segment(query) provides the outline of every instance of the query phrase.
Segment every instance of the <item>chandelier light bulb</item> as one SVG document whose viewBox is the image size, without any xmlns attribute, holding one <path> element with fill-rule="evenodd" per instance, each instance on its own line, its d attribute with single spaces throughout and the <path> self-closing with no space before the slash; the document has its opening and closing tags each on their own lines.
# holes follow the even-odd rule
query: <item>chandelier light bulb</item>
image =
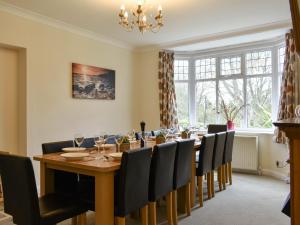
<svg viewBox="0 0 300 225">
<path fill-rule="evenodd" d="M 121 11 L 123 11 L 125 10 L 125 6 L 123 5 L 121 5 L 121 9 L 120 7 Z"/>
<path fill-rule="evenodd" d="M 145 22 L 147 21 L 147 17 L 144 15 L 142 19 L 144 23 Z"/>
<path fill-rule="evenodd" d="M 162 11 L 162 6 L 160 5 L 159 4 L 158 11 Z"/>
<path fill-rule="evenodd" d="M 128 18 L 128 14 L 127 10 L 124 14 L 124 17 L 127 18 Z"/>
</svg>

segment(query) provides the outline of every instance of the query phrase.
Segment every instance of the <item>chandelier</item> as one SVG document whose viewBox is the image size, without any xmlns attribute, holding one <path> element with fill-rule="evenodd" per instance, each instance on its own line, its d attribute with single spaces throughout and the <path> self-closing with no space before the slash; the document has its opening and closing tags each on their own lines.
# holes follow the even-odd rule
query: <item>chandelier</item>
<svg viewBox="0 0 300 225">
<path fill-rule="evenodd" d="M 119 24 L 128 31 L 132 31 L 136 26 L 142 34 L 146 31 L 150 31 L 154 33 L 157 33 L 163 25 L 163 21 L 162 8 L 161 6 L 158 7 L 157 14 L 154 18 L 152 18 L 153 22 L 153 23 L 147 21 L 148 18 L 153 16 L 149 15 L 147 19 L 146 10 L 143 7 L 143 1 L 139 0 L 137 4 L 137 8 L 131 12 L 131 17 L 129 14 L 126 10 L 124 5 L 121 6 L 121 9 L 119 15 Z"/>
</svg>

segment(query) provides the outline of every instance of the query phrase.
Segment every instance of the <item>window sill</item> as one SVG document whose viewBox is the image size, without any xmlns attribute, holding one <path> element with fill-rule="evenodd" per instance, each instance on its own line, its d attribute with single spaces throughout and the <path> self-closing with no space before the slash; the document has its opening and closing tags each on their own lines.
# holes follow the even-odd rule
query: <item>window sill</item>
<svg viewBox="0 0 300 225">
<path fill-rule="evenodd" d="M 272 129 L 238 129 L 234 130 L 236 131 L 236 134 L 268 134 L 273 135 L 274 133 L 274 129 L 270 128 Z"/>
</svg>

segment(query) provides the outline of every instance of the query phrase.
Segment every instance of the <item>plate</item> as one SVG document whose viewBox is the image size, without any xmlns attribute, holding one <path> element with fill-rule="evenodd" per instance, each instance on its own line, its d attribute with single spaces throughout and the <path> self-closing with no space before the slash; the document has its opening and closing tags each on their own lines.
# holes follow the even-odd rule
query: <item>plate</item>
<svg viewBox="0 0 300 225">
<path fill-rule="evenodd" d="M 65 147 L 67 148 L 62 148 L 62 151 L 67 152 L 78 152 L 86 150 L 86 148 L 80 147 L 81 148 L 75 147 Z"/>
<path fill-rule="evenodd" d="M 115 144 L 103 144 L 99 147 L 102 148 L 104 147 L 106 149 L 113 148 L 117 145 Z M 94 145 L 94 147 L 97 147 L 97 145 Z"/>
<path fill-rule="evenodd" d="M 60 155 L 68 160 L 81 160 L 85 157 L 89 156 L 89 153 L 76 152 L 76 153 L 75 152 L 71 153 L 64 153 Z"/>
<path fill-rule="evenodd" d="M 123 153 L 121 152 L 118 152 L 114 153 L 110 153 L 109 156 L 116 160 L 121 160 L 122 156 Z"/>
</svg>

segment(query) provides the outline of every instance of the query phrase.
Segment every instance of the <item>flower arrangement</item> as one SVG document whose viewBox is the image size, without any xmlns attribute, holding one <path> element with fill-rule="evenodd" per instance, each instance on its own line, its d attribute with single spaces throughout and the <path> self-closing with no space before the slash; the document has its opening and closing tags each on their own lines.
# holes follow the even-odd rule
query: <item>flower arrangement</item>
<svg viewBox="0 0 300 225">
<path fill-rule="evenodd" d="M 220 93 L 221 103 L 221 109 L 223 117 L 226 119 L 227 123 L 228 129 L 234 129 L 234 125 L 233 122 L 235 118 L 236 118 L 238 114 L 246 105 L 237 105 L 234 103 L 235 101 L 230 102 L 232 103 L 226 104 L 224 100 L 221 95 Z"/>
</svg>

